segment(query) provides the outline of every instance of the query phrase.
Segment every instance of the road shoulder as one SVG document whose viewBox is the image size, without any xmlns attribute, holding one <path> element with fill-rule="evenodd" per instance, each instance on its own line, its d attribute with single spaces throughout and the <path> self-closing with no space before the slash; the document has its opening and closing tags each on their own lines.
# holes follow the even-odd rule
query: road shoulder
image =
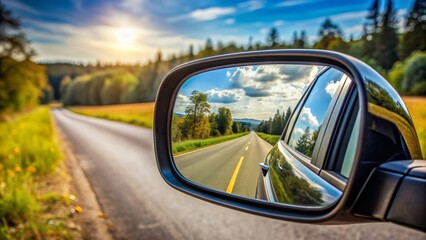
<svg viewBox="0 0 426 240">
<path fill-rule="evenodd" d="M 55 122 L 55 130 L 59 136 L 58 137 L 61 142 L 61 145 L 65 160 L 65 164 L 72 179 L 72 184 L 77 193 L 77 200 L 82 208 L 83 212 L 77 217 L 77 222 L 82 228 L 83 239 L 103 239 L 107 240 L 114 239 L 108 229 L 108 222 L 105 215 L 87 178 L 79 163 L 78 159 L 73 152 L 72 146 L 66 136 Z"/>
</svg>

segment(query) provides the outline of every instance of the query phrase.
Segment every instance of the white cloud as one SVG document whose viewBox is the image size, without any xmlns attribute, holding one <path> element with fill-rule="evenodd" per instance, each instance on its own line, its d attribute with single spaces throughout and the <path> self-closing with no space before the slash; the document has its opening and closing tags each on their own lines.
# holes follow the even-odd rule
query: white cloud
<svg viewBox="0 0 426 240">
<path fill-rule="evenodd" d="M 335 94 L 342 81 L 342 80 L 339 81 L 332 81 L 328 82 L 328 83 L 325 89 L 327 93 L 331 96 L 332 99 Z"/>
<path fill-rule="evenodd" d="M 230 81 L 234 87 L 244 89 L 248 97 L 257 97 L 278 96 L 281 98 L 293 99 L 301 96 L 306 87 L 313 79 L 319 70 L 317 66 L 301 65 L 292 65 L 289 64 L 285 65 L 265 65 L 241 67 L 237 68 L 232 74 Z"/>
<path fill-rule="evenodd" d="M 240 89 L 232 89 L 222 90 L 216 89 L 212 89 L 205 92 L 209 95 L 208 96 L 209 102 L 224 103 L 226 104 L 240 101 L 244 96 L 245 94 L 244 90 Z"/>
<path fill-rule="evenodd" d="M 309 108 L 303 107 L 303 108 L 300 114 L 299 119 L 300 119 L 305 122 L 309 124 L 309 126 L 314 127 L 318 127 L 319 125 L 319 123 L 316 117 L 316 116 L 313 115 L 311 109 Z"/>
<path fill-rule="evenodd" d="M 225 24 L 230 25 L 231 25 L 235 23 L 235 19 L 231 18 L 229 18 L 225 20 Z"/>
<path fill-rule="evenodd" d="M 238 4 L 238 7 L 246 9 L 249 11 L 253 11 L 264 8 L 265 3 L 264 2 L 264 1 L 255 0 L 252 0 L 244 2 Z"/>
<path fill-rule="evenodd" d="M 311 3 L 315 1 L 309 0 L 289 0 L 287 1 L 283 1 L 279 3 L 276 4 L 277 7 L 288 7 L 300 5 L 308 3 Z"/>
<path fill-rule="evenodd" d="M 203 9 L 198 9 L 194 11 L 193 11 L 188 15 L 192 18 L 197 21 L 206 21 L 215 19 L 220 17 L 229 15 L 235 12 L 236 10 L 235 8 L 231 7 L 213 7 L 209 8 Z"/>
</svg>

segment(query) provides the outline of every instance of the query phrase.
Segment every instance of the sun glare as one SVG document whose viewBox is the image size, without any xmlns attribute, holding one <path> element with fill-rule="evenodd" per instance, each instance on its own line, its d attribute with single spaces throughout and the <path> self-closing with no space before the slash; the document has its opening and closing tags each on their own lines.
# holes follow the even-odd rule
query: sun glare
<svg viewBox="0 0 426 240">
<path fill-rule="evenodd" d="M 128 27 L 121 27 L 116 30 L 116 36 L 118 44 L 121 48 L 130 48 L 135 41 L 136 39 L 136 33 L 135 29 Z"/>
</svg>

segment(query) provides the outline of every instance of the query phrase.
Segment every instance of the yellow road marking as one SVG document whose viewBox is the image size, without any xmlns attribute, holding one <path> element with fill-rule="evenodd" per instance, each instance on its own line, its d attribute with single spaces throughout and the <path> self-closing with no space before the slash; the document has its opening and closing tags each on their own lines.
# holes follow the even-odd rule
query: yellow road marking
<svg viewBox="0 0 426 240">
<path fill-rule="evenodd" d="M 248 144 L 250 145 L 251 144 L 251 140 Z"/>
<path fill-rule="evenodd" d="M 247 151 L 248 149 L 248 145 L 245 150 Z"/>
<path fill-rule="evenodd" d="M 239 161 L 235 169 L 230 181 L 226 190 L 227 193 L 232 193 L 233 188 L 238 174 L 239 172 L 239 170 L 242 164 L 244 157 L 242 156 Z"/>
</svg>

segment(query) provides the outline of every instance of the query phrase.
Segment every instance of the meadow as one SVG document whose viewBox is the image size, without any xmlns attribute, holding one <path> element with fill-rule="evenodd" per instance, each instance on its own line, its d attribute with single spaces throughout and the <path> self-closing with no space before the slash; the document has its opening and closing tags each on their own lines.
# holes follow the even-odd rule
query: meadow
<svg viewBox="0 0 426 240">
<path fill-rule="evenodd" d="M 104 106 L 85 106 L 69 107 L 68 109 L 76 113 L 88 116 L 122 122 L 140 126 L 149 128 L 153 128 L 154 103 L 139 103 L 137 104 L 108 105 Z"/>
<path fill-rule="evenodd" d="M 423 159 L 426 159 L 426 97 L 404 97 L 403 99 L 409 111 L 415 125 L 415 126 L 420 143 L 422 149 Z"/>
<path fill-rule="evenodd" d="M 0 122 L 0 173 L 0 239 L 43 239 L 47 238 L 58 239 L 64 239 L 73 238 L 65 226 L 68 215 L 58 216 L 51 212 L 60 205 L 64 207 L 71 203 L 70 195 L 62 195 L 40 186 L 46 182 L 46 178 L 52 179 L 52 175 L 58 175 L 58 166 L 63 158 L 60 147 L 48 107 L 39 107 L 32 111 L 17 115 L 5 122 Z M 55 217 L 54 221 L 48 218 Z"/>
</svg>

